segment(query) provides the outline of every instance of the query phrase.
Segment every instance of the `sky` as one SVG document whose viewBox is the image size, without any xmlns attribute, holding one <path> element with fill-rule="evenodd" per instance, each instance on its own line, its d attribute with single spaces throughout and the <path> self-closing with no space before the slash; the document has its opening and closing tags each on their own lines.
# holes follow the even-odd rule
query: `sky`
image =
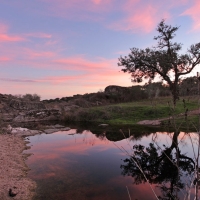
<svg viewBox="0 0 200 200">
<path fill-rule="evenodd" d="M 143 49 L 148 47 L 156 46 L 156 41 L 152 39 L 157 35 L 156 28 L 159 22 L 164 18 L 167 24 L 180 27 L 174 40 L 183 44 L 183 51 L 186 52 L 190 45 L 200 42 L 200 1 L 196 0 L 170 0 L 166 1 L 150 0 L 34 0 L 30 1 L 24 0 L 0 0 L 0 93 L 5 94 L 36 94 L 40 95 L 42 99 L 46 99 L 69 96 L 94 92 L 102 91 L 109 85 L 132 86 L 130 74 L 123 73 L 117 63 L 120 56 L 127 56 L 130 52 L 130 48 L 136 47 Z M 195 69 L 190 75 L 195 76 L 198 69 Z"/>
</svg>

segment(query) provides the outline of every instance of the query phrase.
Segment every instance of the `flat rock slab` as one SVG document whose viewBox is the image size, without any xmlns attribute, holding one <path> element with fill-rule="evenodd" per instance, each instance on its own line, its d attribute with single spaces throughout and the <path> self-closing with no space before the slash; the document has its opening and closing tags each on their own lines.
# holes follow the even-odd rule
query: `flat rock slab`
<svg viewBox="0 0 200 200">
<path fill-rule="evenodd" d="M 68 131 L 72 128 L 66 127 L 59 129 L 62 131 Z"/>
<path fill-rule="evenodd" d="M 57 124 L 53 127 L 58 128 L 64 128 L 66 127 L 58 124 Z"/>
<path fill-rule="evenodd" d="M 161 123 L 161 121 L 159 120 L 144 120 L 139 122 L 136 124 L 145 125 L 155 125 L 153 126 L 157 125 L 160 125 Z"/>
<path fill-rule="evenodd" d="M 60 129 L 46 129 L 43 131 L 47 134 L 49 134 L 60 131 Z"/>
<path fill-rule="evenodd" d="M 8 132 L 14 135 L 21 136 L 30 136 L 38 134 L 41 134 L 42 132 L 43 131 L 35 130 L 30 130 L 26 128 L 23 128 L 19 127 L 13 128 L 9 125 L 7 129 Z"/>
</svg>

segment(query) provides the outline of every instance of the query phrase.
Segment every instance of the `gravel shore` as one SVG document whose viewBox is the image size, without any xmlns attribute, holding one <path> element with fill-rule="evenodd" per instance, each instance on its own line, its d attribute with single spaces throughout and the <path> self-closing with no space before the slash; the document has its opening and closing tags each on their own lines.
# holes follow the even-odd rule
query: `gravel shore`
<svg viewBox="0 0 200 200">
<path fill-rule="evenodd" d="M 32 179 L 27 178 L 28 167 L 26 166 L 25 161 L 26 159 L 29 155 L 23 153 L 23 150 L 27 149 L 27 143 L 24 139 L 24 138 L 15 134 L 0 134 L 0 199 L 3 200 L 8 200 L 12 199 L 17 200 L 31 200 L 34 195 L 34 192 L 36 187 L 36 183 L 31 180 Z"/>
</svg>

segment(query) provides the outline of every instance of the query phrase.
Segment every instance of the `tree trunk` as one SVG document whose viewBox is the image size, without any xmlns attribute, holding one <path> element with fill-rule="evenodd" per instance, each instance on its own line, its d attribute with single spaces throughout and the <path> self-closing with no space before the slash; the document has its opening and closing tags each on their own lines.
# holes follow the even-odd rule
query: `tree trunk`
<svg viewBox="0 0 200 200">
<path fill-rule="evenodd" d="M 173 99 L 173 103 L 175 107 L 176 105 L 176 101 L 179 100 L 179 94 L 178 83 L 174 82 L 175 83 L 171 83 L 170 86 L 170 90 L 172 94 Z"/>
</svg>

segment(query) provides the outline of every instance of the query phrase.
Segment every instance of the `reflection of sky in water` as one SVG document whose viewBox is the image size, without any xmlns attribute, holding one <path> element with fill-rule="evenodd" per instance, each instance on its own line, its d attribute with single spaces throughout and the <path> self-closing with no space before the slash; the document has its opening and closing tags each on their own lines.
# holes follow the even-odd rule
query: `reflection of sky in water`
<svg viewBox="0 0 200 200">
<path fill-rule="evenodd" d="M 38 195 L 35 199 L 42 200 L 66 200 L 74 200 L 78 199 L 82 200 L 86 199 L 90 200 L 111 199 L 119 200 L 124 199 L 129 199 L 126 185 L 128 188 L 132 199 L 145 200 L 155 199 L 148 185 L 147 184 L 133 185 L 131 177 L 122 177 L 120 166 L 124 162 L 122 160 L 129 156 L 122 153 L 120 149 L 124 149 L 131 153 L 133 144 L 142 144 L 146 146 L 152 141 L 152 137 L 156 138 L 156 143 L 160 146 L 165 143 L 166 146 L 170 146 L 171 142 L 170 135 L 166 133 L 159 133 L 157 136 L 152 134 L 137 141 L 130 137 L 129 139 L 116 142 L 109 141 L 105 138 L 99 138 L 87 130 L 80 134 L 76 134 L 76 130 L 71 130 L 49 134 L 43 134 L 30 137 L 31 149 L 27 152 L 35 154 L 28 158 L 27 163 L 31 170 L 29 173 L 29 177 L 36 181 L 38 185 L 37 191 Z M 180 134 L 179 139 L 183 138 L 181 144 L 184 148 L 184 152 L 189 152 L 189 137 Z M 192 151 L 186 155 L 192 155 Z"/>
</svg>

